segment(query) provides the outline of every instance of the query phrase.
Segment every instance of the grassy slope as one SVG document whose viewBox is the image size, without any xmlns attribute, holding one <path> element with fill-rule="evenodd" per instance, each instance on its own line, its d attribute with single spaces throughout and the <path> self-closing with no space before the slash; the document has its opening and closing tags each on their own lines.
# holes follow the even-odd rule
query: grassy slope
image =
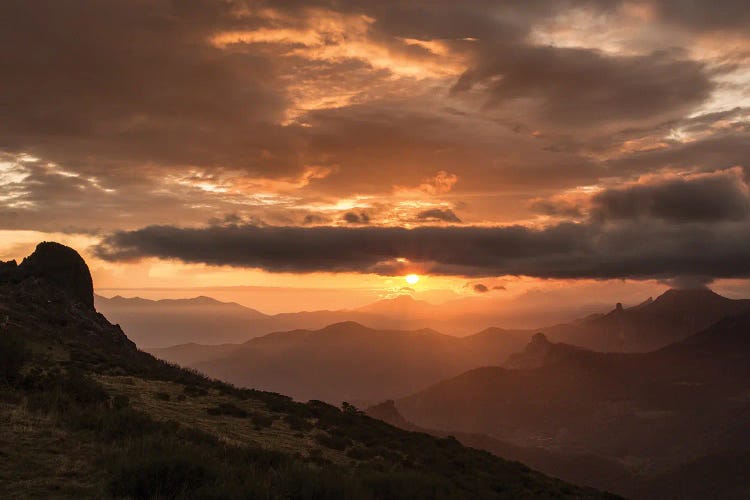
<svg viewBox="0 0 750 500">
<path fill-rule="evenodd" d="M 514 462 L 508 462 L 486 453 L 461 446 L 457 441 L 403 431 L 350 409 L 346 412 L 319 402 L 300 404 L 277 394 L 239 389 L 164 363 L 136 349 L 118 328 L 93 311 L 71 303 L 54 288 L 31 278 L 17 285 L 0 285 L 0 346 L 3 374 L 0 378 L 0 498 L 129 496 L 139 498 L 280 498 L 600 498 L 606 495 L 551 479 Z M 18 373 L 10 367 L 15 353 L 26 360 Z M 25 347 L 15 348 L 16 339 L 21 339 Z"/>
</svg>

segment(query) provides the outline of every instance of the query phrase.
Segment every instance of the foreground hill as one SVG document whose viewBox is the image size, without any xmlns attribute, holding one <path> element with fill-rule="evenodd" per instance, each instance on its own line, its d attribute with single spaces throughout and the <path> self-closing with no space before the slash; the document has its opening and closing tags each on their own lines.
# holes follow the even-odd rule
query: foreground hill
<svg viewBox="0 0 750 500">
<path fill-rule="evenodd" d="M 233 387 L 159 361 L 136 348 L 123 332 L 94 310 L 90 276 L 83 260 L 71 249 L 52 243 L 43 243 L 22 265 L 0 264 L 0 408 L 0 497 L 250 498 L 604 498 L 608 495 L 550 479 L 521 465 L 461 446 L 457 441 L 407 432 L 367 417 L 348 405 L 343 411 L 320 402 L 295 403 L 285 396 Z"/>
<path fill-rule="evenodd" d="M 269 334 L 234 347 L 225 345 L 218 346 L 185 345 L 164 349 L 151 349 L 153 354 L 163 359 L 192 367 L 211 376 L 239 385 L 288 394 L 298 400 L 319 399 L 336 403 L 343 401 L 374 402 L 389 398 L 404 396 L 428 386 L 440 380 L 479 366 L 498 365 L 527 342 L 528 333 L 491 329 L 472 336 L 459 338 L 427 329 L 412 331 L 390 330 L 375 330 L 354 322 L 332 324 L 320 330 L 299 330 Z"/>
<path fill-rule="evenodd" d="M 681 290 L 671 289 L 654 300 L 650 299 L 635 307 L 625 308 L 619 305 L 609 313 L 602 315 L 594 315 L 572 324 L 565 324 L 541 329 L 551 340 L 575 345 L 602 352 L 648 352 L 682 340 L 705 329 L 724 318 L 750 312 L 750 299 L 735 300 L 724 297 L 708 289 L 689 289 Z"/>
<path fill-rule="evenodd" d="M 746 454 L 750 449 L 750 429 L 747 425 L 750 405 L 750 313 L 725 319 L 704 331 L 676 344 L 645 354 L 608 354 L 552 347 L 549 352 L 559 352 L 530 369 L 483 368 L 470 371 L 396 402 L 397 407 L 406 419 L 422 427 L 450 432 L 477 433 L 524 447 L 539 447 L 557 452 L 590 454 L 622 463 L 641 482 L 652 481 L 653 488 L 638 492 L 637 496 L 659 498 L 668 485 L 676 486 L 694 462 L 707 464 L 706 475 L 715 477 L 720 470 L 716 465 L 727 454 Z M 627 484 L 622 484 L 621 493 L 635 493 Z M 750 496 L 750 486 L 740 489 L 745 497 Z M 744 467 L 741 477 L 750 477 L 750 468 Z M 736 490 L 737 485 L 725 482 L 727 486 Z M 726 498 L 717 492 L 716 498 Z"/>
</svg>

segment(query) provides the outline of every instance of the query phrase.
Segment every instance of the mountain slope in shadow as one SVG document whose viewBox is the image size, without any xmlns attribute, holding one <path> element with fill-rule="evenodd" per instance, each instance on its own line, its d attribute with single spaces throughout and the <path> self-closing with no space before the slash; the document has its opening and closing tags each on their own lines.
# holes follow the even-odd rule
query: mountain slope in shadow
<svg viewBox="0 0 750 500">
<path fill-rule="evenodd" d="M 473 336 L 458 338 L 427 329 L 411 331 L 370 329 L 354 322 L 332 324 L 320 330 L 300 330 L 274 333 L 251 340 L 225 353 L 226 346 L 180 346 L 151 352 L 164 359 L 184 363 L 203 355 L 205 360 L 187 364 L 205 373 L 241 386 L 249 386 L 288 394 L 300 400 L 317 399 L 338 403 L 342 401 L 371 402 L 406 395 L 440 380 L 474 367 L 501 363 L 511 353 L 521 348 L 527 341 L 527 334 L 492 329 Z"/>
<path fill-rule="evenodd" d="M 559 452 L 593 454 L 627 465 L 631 472 L 654 478 L 679 468 L 698 458 L 750 450 L 750 430 L 746 424 L 750 411 L 750 314 L 724 319 L 702 332 L 659 350 L 642 354 L 619 354 L 565 349 L 565 355 L 555 357 L 532 369 L 479 368 L 442 382 L 395 403 L 407 420 L 423 427 L 450 432 L 479 433 L 523 447 L 538 447 Z"/>
</svg>

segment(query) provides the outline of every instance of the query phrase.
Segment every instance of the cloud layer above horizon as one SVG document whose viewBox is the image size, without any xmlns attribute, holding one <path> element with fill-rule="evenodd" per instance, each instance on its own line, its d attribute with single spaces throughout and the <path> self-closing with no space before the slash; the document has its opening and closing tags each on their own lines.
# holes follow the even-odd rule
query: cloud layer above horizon
<svg viewBox="0 0 750 500">
<path fill-rule="evenodd" d="M 717 279 L 748 276 L 750 229 L 750 32 L 750 5 L 740 0 L 681 2 L 674 0 L 533 0 L 519 4 L 481 0 L 420 2 L 193 0 L 10 0 L 0 4 L 0 64 L 4 69 L 0 94 L 0 230 L 60 231 L 97 238 L 96 254 L 112 262 L 148 257 L 291 272 L 369 272 L 388 275 L 414 268 L 434 274 L 477 276 L 521 275 L 545 278 Z"/>
</svg>

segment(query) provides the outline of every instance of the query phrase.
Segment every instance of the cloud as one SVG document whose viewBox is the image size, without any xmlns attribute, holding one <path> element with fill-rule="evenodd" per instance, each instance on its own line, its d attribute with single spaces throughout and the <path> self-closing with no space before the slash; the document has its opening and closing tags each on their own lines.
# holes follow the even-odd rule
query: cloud
<svg viewBox="0 0 750 500">
<path fill-rule="evenodd" d="M 460 223 L 461 221 L 459 217 L 450 209 L 430 209 L 419 212 L 417 215 L 417 219 L 424 221 L 440 221 L 454 223 Z"/>
<path fill-rule="evenodd" d="M 358 213 L 354 212 L 348 212 L 344 214 L 343 219 L 346 222 L 350 224 L 370 224 L 370 217 L 367 213 L 363 212 Z"/>
<path fill-rule="evenodd" d="M 679 175 L 667 174 L 642 176 L 638 182 L 624 183 L 620 186 L 607 188 L 590 193 L 577 192 L 561 194 L 532 201 L 531 208 L 539 213 L 550 216 L 582 218 L 586 216 L 599 221 L 642 220 L 657 219 L 677 224 L 700 222 L 742 221 L 750 217 L 750 188 L 745 181 L 743 169 L 736 167 L 715 172 Z"/>
<path fill-rule="evenodd" d="M 665 178 L 657 178 L 621 188 L 608 189 L 594 195 L 592 199 L 592 211 L 594 216 L 609 220 L 655 218 L 676 222 L 744 220 L 750 213 L 750 192 L 744 181 L 742 169 L 736 168 L 714 173 L 685 176 L 672 176 Z"/>
<path fill-rule="evenodd" d="M 308 225 L 314 225 L 324 224 L 329 221 L 327 217 L 317 214 L 306 214 L 303 220 L 303 224 Z"/>
<path fill-rule="evenodd" d="M 605 124 L 649 121 L 670 116 L 680 116 L 707 100 L 714 86 L 703 64 L 686 58 L 682 54 L 659 51 L 643 56 L 612 56 L 593 49 L 514 45 L 484 46 L 479 54 L 477 63 L 466 71 L 453 87 L 453 93 L 461 93 L 481 84 L 486 90 L 489 106 L 498 106 L 527 99 L 536 103 L 531 112 L 537 112 L 539 121 L 550 120 L 557 124 L 587 127 Z"/>
<path fill-rule="evenodd" d="M 665 169 L 683 172 L 710 171 L 745 164 L 750 150 L 746 110 L 712 112 L 722 100 L 739 105 L 744 85 L 747 4 L 736 0 L 719 0 L 719 8 L 705 2 L 649 1 L 642 31 L 620 30 L 625 1 L 530 0 L 521 7 L 504 2 L 436 0 L 432 2 L 292 0 L 278 2 L 137 0 L 7 1 L 0 8 L 0 63 L 8 77 L 0 81 L 0 228 L 99 233 L 178 221 L 211 221 L 235 212 L 242 223 L 327 225 L 349 210 L 366 223 L 359 211 L 365 208 L 382 224 L 386 218 L 374 207 L 405 205 L 388 223 L 409 223 L 427 206 L 457 206 L 457 200 L 468 201 L 461 218 L 497 224 L 529 219 L 529 200 L 545 196 L 530 208 L 555 217 L 582 220 L 590 207 L 565 207 L 547 200 L 545 194 L 627 180 Z M 591 47 L 591 39 L 575 40 L 578 30 L 569 30 L 575 46 L 544 46 L 530 35 L 550 22 L 582 10 L 584 19 L 602 17 L 610 28 L 600 37 L 617 47 Z M 37 156 L 36 165 L 13 165 L 6 177 L 4 157 Z M 306 217 L 323 206 L 332 214 L 327 220 Z M 458 222 L 446 211 L 429 220 Z M 367 203 L 338 203 L 367 196 Z M 696 118 L 696 105 L 710 108 Z"/>
<path fill-rule="evenodd" d="M 123 231 L 110 234 L 95 250 L 97 255 L 106 260 L 127 260 L 151 257 L 180 260 L 184 262 L 259 268 L 273 272 L 346 272 L 402 275 L 409 268 L 419 267 L 423 273 L 470 276 L 493 276 L 520 275 L 544 278 L 643 279 L 666 279 L 682 276 L 704 276 L 710 278 L 750 277 L 750 225 L 747 221 L 699 224 L 670 225 L 656 220 L 602 224 L 594 222 L 576 224 L 564 223 L 540 229 L 518 226 L 494 227 L 423 227 L 412 229 L 384 227 L 292 227 L 251 226 L 186 228 L 153 226 L 134 231 Z"/>
<path fill-rule="evenodd" d="M 484 294 L 489 292 L 489 288 L 486 285 L 479 283 L 473 285 L 473 290 L 478 293 Z"/>
</svg>

